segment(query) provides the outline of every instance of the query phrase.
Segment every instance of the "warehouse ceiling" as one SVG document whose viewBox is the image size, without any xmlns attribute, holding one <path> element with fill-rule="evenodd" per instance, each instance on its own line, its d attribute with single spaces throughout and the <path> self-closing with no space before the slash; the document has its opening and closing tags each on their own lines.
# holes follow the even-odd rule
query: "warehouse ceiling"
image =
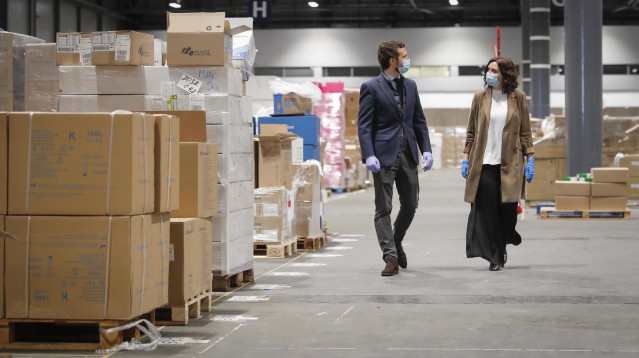
<svg viewBox="0 0 639 358">
<path fill-rule="evenodd" d="M 317 7 L 308 6 L 308 1 L 284 0 L 269 0 L 270 12 L 268 20 L 256 22 L 255 27 L 268 29 L 287 28 L 359 28 L 477 26 L 520 26 L 520 0 L 457 0 L 459 5 L 450 5 L 451 0 L 315 0 Z M 142 30 L 163 29 L 166 25 L 166 11 L 181 12 L 226 12 L 228 17 L 249 17 L 249 1 L 245 0 L 115 0 L 115 12 L 121 20 L 131 23 L 123 23 L 118 27 L 137 27 Z M 639 0 L 602 0 L 604 5 L 603 25 L 639 25 Z M 563 25 L 563 7 L 555 5 L 566 0 L 551 0 L 551 24 L 557 26 Z M 172 9 L 168 3 L 180 1 L 181 9 Z"/>
</svg>

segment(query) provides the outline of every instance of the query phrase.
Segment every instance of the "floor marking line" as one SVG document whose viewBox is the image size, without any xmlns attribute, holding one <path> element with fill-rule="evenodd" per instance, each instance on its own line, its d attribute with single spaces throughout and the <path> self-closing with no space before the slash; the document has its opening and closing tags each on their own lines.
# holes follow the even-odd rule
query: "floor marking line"
<svg viewBox="0 0 639 358">
<path fill-rule="evenodd" d="M 354 309 L 355 305 L 352 306 L 347 310 L 336 320 L 335 321 L 334 323 L 337 323 L 347 315 L 350 311 Z"/>
<path fill-rule="evenodd" d="M 221 337 L 215 342 L 202 351 L 201 350 L 200 354 L 204 353 L 227 337 L 231 334 L 236 331 L 240 328 L 244 326 L 246 324 L 240 324 L 231 331 L 225 335 Z"/>
</svg>

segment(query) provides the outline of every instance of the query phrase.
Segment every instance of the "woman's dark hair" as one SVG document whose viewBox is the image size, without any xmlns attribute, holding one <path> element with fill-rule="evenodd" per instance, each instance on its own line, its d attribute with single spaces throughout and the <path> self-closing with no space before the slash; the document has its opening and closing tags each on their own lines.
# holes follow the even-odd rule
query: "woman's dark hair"
<svg viewBox="0 0 639 358">
<path fill-rule="evenodd" d="M 397 48 L 405 48 L 405 43 L 398 41 L 385 41 L 380 44 L 378 50 L 378 61 L 382 70 L 387 70 L 390 66 L 390 58 L 397 58 L 399 55 Z"/>
<path fill-rule="evenodd" d="M 510 58 L 504 57 L 492 57 L 488 62 L 485 67 L 484 72 L 484 79 L 485 87 L 487 84 L 486 79 L 486 75 L 489 69 L 488 66 L 493 62 L 497 63 L 502 76 L 502 93 L 507 94 L 514 92 L 518 85 L 518 76 L 516 68 L 514 64 Z"/>
</svg>

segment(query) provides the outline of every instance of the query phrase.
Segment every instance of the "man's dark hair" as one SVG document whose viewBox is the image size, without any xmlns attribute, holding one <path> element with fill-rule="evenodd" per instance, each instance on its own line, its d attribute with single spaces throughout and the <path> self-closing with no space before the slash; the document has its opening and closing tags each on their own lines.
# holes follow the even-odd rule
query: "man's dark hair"
<svg viewBox="0 0 639 358">
<path fill-rule="evenodd" d="M 518 86 L 518 76 L 515 65 L 510 58 L 504 57 L 492 57 L 488 62 L 485 67 L 484 72 L 484 82 L 487 86 L 486 77 L 487 72 L 488 74 L 488 66 L 493 62 L 497 63 L 502 76 L 502 93 L 507 94 L 513 93 Z"/>
<path fill-rule="evenodd" d="M 405 43 L 398 41 L 385 41 L 380 44 L 378 50 L 378 61 L 382 70 L 384 71 L 390 67 L 390 59 L 399 57 L 398 48 L 405 48 Z"/>
</svg>

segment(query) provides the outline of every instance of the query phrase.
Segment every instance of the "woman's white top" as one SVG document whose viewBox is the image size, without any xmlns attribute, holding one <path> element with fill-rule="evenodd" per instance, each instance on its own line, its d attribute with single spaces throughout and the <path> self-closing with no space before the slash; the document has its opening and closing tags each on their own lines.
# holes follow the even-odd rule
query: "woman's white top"
<svg viewBox="0 0 639 358">
<path fill-rule="evenodd" d="M 488 132 L 486 146 L 483 160 L 483 164 L 496 165 L 501 164 L 502 134 L 507 119 L 508 103 L 508 94 L 504 94 L 499 90 L 493 89 L 490 116 L 490 122 L 488 128 Z"/>
</svg>

